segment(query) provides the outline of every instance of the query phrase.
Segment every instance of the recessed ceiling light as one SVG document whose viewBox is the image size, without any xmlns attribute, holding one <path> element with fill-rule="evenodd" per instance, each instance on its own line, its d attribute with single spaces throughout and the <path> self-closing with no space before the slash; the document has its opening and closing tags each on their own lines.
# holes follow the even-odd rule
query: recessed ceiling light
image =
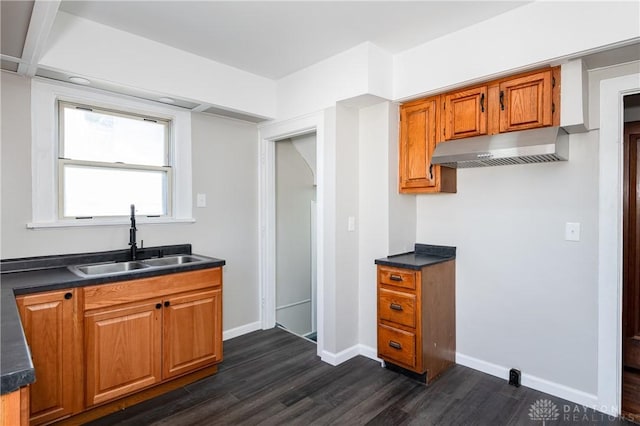
<svg viewBox="0 0 640 426">
<path fill-rule="evenodd" d="M 68 80 L 73 83 L 83 85 L 88 85 L 91 83 L 90 80 L 89 80 L 85 78 L 74 76 L 70 77 L 69 76 Z"/>
<path fill-rule="evenodd" d="M 175 100 L 171 98 L 167 97 L 162 97 L 158 99 L 160 102 L 172 104 L 175 103 Z"/>
</svg>

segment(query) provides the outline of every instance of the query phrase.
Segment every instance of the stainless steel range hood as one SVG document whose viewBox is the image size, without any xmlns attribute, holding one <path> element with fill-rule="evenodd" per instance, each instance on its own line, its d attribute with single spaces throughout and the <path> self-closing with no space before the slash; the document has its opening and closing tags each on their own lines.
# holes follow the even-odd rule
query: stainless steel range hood
<svg viewBox="0 0 640 426">
<path fill-rule="evenodd" d="M 438 143 L 432 157 L 432 163 L 455 168 L 465 168 L 535 163 L 561 161 L 566 161 L 569 157 L 569 135 L 560 127 L 547 127 L 543 128 L 498 134 L 489 136 L 480 136 Z"/>
</svg>

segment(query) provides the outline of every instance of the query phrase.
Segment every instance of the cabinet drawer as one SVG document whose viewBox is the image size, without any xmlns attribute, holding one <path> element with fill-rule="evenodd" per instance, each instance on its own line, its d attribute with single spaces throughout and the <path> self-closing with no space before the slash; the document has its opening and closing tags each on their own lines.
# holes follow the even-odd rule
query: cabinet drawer
<svg viewBox="0 0 640 426">
<path fill-rule="evenodd" d="M 416 334 L 379 324 L 378 327 L 378 354 L 381 358 L 386 359 L 392 362 L 396 362 L 403 366 L 407 366 L 412 368 L 416 368 Z"/>
<path fill-rule="evenodd" d="M 416 285 L 415 272 L 404 269 L 378 266 L 378 280 L 379 284 L 389 285 L 399 287 L 410 289 L 415 289 Z"/>
<path fill-rule="evenodd" d="M 154 298 L 161 298 L 173 294 L 211 288 L 222 284 L 222 268 L 216 268 L 174 273 L 152 277 L 92 286 L 88 286 L 83 289 L 84 295 L 84 310 L 90 310 L 103 308 Z"/>
<path fill-rule="evenodd" d="M 382 288 L 380 288 L 378 302 L 378 315 L 381 320 L 391 321 L 400 324 L 410 327 L 416 327 L 416 296 L 410 293 L 394 291 Z"/>
</svg>

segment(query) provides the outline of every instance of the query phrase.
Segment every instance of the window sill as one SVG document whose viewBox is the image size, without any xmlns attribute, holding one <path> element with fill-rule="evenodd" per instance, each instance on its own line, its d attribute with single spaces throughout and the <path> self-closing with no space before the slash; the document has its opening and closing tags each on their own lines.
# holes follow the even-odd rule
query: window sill
<svg viewBox="0 0 640 426">
<path fill-rule="evenodd" d="M 59 228 L 80 227 L 107 226 L 113 226 L 130 225 L 130 219 L 127 218 L 117 219 L 78 219 L 62 220 L 54 222 L 38 223 L 27 223 L 26 228 L 31 229 Z M 190 223 L 194 223 L 196 222 L 194 218 L 149 218 L 140 216 L 136 216 L 136 224 L 167 224 Z"/>
</svg>

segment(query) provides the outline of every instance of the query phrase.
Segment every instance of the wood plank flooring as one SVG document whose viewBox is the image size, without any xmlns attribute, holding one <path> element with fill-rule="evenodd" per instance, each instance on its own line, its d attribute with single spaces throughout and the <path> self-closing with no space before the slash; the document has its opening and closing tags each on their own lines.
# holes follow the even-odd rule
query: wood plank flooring
<svg viewBox="0 0 640 426">
<path fill-rule="evenodd" d="M 382 368 L 378 362 L 359 356 L 336 367 L 321 362 L 317 356 L 315 344 L 277 328 L 256 332 L 224 342 L 224 359 L 217 374 L 164 395 L 95 421 L 90 425 L 258 425 L 326 425 L 529 425 L 564 425 L 589 424 L 633 425 L 566 401 L 525 387 L 516 388 L 508 385 L 507 381 L 458 365 L 448 371 L 428 387 L 400 374 Z M 530 416 L 530 409 L 535 404 L 548 403 L 534 420 Z"/>
</svg>

